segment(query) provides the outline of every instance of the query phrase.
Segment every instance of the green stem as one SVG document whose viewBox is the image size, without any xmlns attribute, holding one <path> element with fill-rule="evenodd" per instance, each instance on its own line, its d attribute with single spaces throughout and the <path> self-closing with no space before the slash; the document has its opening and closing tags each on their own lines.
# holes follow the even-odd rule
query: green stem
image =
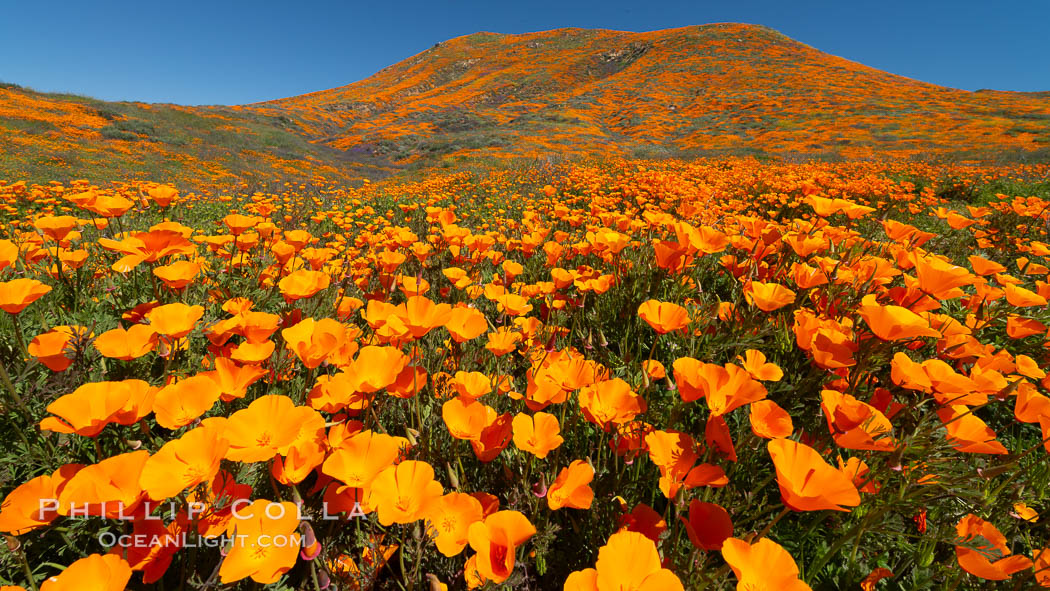
<svg viewBox="0 0 1050 591">
<path fill-rule="evenodd" d="M 17 553 L 19 557 L 22 569 L 25 575 L 31 591 L 38 591 L 38 587 L 37 585 L 27 558 L 24 551 L 22 549 L 20 545 Z"/>
<path fill-rule="evenodd" d="M 778 522 L 792 511 L 789 507 L 785 506 L 783 510 L 769 523 L 760 531 L 752 541 L 752 544 L 765 537 Z"/>
<path fill-rule="evenodd" d="M 26 360 L 30 357 L 26 346 L 25 341 L 19 320 L 18 314 L 12 314 L 12 319 L 14 324 L 16 340 L 23 360 Z"/>
<path fill-rule="evenodd" d="M 833 542 L 827 551 L 808 571 L 806 578 L 807 582 L 811 582 L 814 576 L 821 571 L 838 551 L 856 535 L 862 535 L 863 530 L 868 521 L 861 521 L 843 535 Z M 889 509 L 889 505 L 876 511 L 869 515 L 869 520 L 874 521 Z"/>
<path fill-rule="evenodd" d="M 32 423 L 31 415 L 24 401 L 17 392 L 2 362 L 0 362 L 0 380 L 3 384 L 19 409 L 25 414 L 27 419 Z"/>
</svg>

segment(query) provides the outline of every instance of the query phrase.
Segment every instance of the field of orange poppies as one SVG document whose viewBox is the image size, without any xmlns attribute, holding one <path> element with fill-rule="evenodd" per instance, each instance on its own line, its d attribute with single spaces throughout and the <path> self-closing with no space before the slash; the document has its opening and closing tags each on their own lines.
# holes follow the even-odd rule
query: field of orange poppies
<svg viewBox="0 0 1050 591">
<path fill-rule="evenodd" d="M 0 184 L 0 533 L 0 590 L 352 589 L 781 590 L 1030 589 L 1050 586 L 1050 376 L 1050 165 L 995 167 L 865 162 L 794 164 L 727 159 L 609 162 L 452 172 L 352 186 L 320 179 L 270 192 L 210 191 L 144 182 Z"/>
</svg>

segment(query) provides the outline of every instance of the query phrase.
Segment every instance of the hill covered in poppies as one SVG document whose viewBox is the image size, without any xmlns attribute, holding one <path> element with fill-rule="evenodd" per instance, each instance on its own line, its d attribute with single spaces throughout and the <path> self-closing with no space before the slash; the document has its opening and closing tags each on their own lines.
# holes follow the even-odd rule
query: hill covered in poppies
<svg viewBox="0 0 1050 591">
<path fill-rule="evenodd" d="M 453 164 L 477 157 L 490 161 L 614 156 L 635 157 L 742 155 L 800 158 L 945 157 L 983 160 L 1036 158 L 1050 147 L 1050 101 L 1044 93 L 955 90 L 894 75 L 825 53 L 759 25 L 714 24 L 642 33 L 601 30 L 565 29 L 517 35 L 478 33 L 449 40 L 348 86 L 257 104 L 223 107 L 195 107 L 104 102 L 74 96 L 41 94 L 14 86 L 0 87 L 0 178 L 34 176 L 40 171 L 68 170 L 70 177 L 167 176 L 249 181 L 262 178 L 379 177 L 405 168 Z"/>
</svg>

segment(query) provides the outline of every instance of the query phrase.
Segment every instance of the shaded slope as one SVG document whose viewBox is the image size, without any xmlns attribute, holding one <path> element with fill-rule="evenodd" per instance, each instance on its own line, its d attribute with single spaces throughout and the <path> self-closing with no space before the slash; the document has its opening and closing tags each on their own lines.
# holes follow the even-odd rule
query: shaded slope
<svg viewBox="0 0 1050 591">
<path fill-rule="evenodd" d="M 94 181 L 118 179 L 182 179 L 200 185 L 242 183 L 257 184 L 278 179 L 309 179 L 319 174 L 331 178 L 381 177 L 393 170 L 369 157 L 356 158 L 346 152 L 308 141 L 299 125 L 286 117 L 249 112 L 236 112 L 226 107 L 186 107 L 174 105 L 100 101 L 80 96 L 39 93 L 12 85 L 0 86 L 0 180 L 39 180 L 83 178 Z"/>
</svg>

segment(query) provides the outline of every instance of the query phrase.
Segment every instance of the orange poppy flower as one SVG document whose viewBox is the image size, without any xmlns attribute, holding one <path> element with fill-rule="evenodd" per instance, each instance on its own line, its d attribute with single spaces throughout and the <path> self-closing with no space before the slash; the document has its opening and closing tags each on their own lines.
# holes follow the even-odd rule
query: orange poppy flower
<svg viewBox="0 0 1050 591">
<path fill-rule="evenodd" d="M 921 368 L 929 380 L 935 397 L 940 404 L 952 404 L 979 405 L 987 402 L 987 396 L 973 379 L 958 373 L 947 363 L 939 359 L 931 359 L 923 362 Z M 972 374 L 977 377 L 993 382 L 992 391 L 997 392 L 1007 386 L 1004 379 L 1000 384 L 994 384 L 994 376 L 997 372 L 990 370 L 983 376 L 976 366 Z"/>
<path fill-rule="evenodd" d="M 960 297 L 965 294 L 959 287 L 973 284 L 977 280 L 967 269 L 955 265 L 935 256 L 917 256 L 915 262 L 915 269 L 920 288 L 929 295 L 938 300 L 948 300 Z"/>
<path fill-rule="evenodd" d="M 154 267 L 152 273 L 171 289 L 177 290 L 182 289 L 191 284 L 201 269 L 200 265 L 194 262 L 188 261 L 177 261 L 165 266 Z"/>
<path fill-rule="evenodd" d="M 937 415 L 944 424 L 947 432 L 946 436 L 956 450 L 964 453 L 1005 454 L 1010 452 L 997 440 L 995 432 L 982 420 L 972 413 L 966 405 L 949 405 L 936 410 Z"/>
<path fill-rule="evenodd" d="M 709 449 L 714 452 L 719 456 L 733 462 L 737 461 L 737 457 L 735 448 L 729 428 L 723 415 L 710 415 L 705 426 L 705 442 Z"/>
<path fill-rule="evenodd" d="M 614 533 L 599 551 L 595 567 L 573 572 L 569 575 L 564 584 L 564 591 L 683 591 L 684 588 L 679 578 L 671 571 L 663 567 L 656 544 L 641 533 L 630 531 Z"/>
<path fill-rule="evenodd" d="M 532 416 L 522 413 L 517 414 L 512 421 L 513 441 L 519 449 L 533 454 L 538 458 L 543 459 L 554 449 L 560 446 L 564 440 L 560 434 L 560 428 L 558 420 L 554 415 L 542 412 L 538 412 Z"/>
<path fill-rule="evenodd" d="M 362 347 L 357 357 L 345 370 L 353 379 L 355 385 L 353 389 L 358 392 L 371 393 L 387 387 L 396 382 L 397 378 L 410 359 L 395 347 L 371 346 Z"/>
<path fill-rule="evenodd" d="M 738 538 L 728 538 L 723 544 L 721 550 L 723 557 L 730 566 L 738 580 L 738 589 L 765 589 L 781 591 L 809 591 L 810 587 L 798 578 L 799 572 L 796 562 L 784 548 L 767 538 L 763 538 L 752 544 Z"/>
<path fill-rule="evenodd" d="M 28 353 L 52 371 L 59 372 L 65 371 L 74 361 L 75 347 L 82 339 L 89 337 L 87 329 L 81 326 L 56 326 L 50 330 L 34 337 L 28 346 Z"/>
<path fill-rule="evenodd" d="M 888 569 L 880 567 L 873 570 L 861 581 L 860 586 L 862 591 L 875 591 L 877 583 L 884 579 L 890 578 L 894 576 L 893 572 Z"/>
<path fill-rule="evenodd" d="M 159 520 L 138 518 L 134 520 L 131 534 L 133 542 L 126 548 L 111 549 L 112 553 L 123 556 L 130 564 L 132 571 L 142 571 L 144 584 L 154 583 L 164 575 L 175 555 L 182 546 L 182 537 L 187 531 L 185 523 L 175 519 L 166 526 Z M 138 545 L 133 541 L 147 541 Z"/>
<path fill-rule="evenodd" d="M 845 507 L 852 507 L 860 505 L 860 497 L 856 488 L 847 476 L 824 461 L 819 452 L 808 446 L 788 439 L 781 438 L 768 441 L 767 448 L 773 460 L 779 486 L 784 504 L 795 511 L 833 510 L 848 511 Z"/>
<path fill-rule="evenodd" d="M 827 274 L 822 269 L 803 263 L 792 263 L 791 272 L 791 277 L 799 288 L 804 290 L 827 284 L 829 281 Z"/>
<path fill-rule="evenodd" d="M 650 299 L 640 305 L 637 312 L 639 317 L 649 324 L 658 334 L 663 334 L 688 327 L 690 320 L 688 312 L 685 308 L 673 303 Z"/>
<path fill-rule="evenodd" d="M 233 213 L 225 216 L 222 220 L 223 224 L 229 228 L 231 234 L 235 236 L 239 235 L 255 226 L 264 220 L 255 216 L 248 216 L 241 214 Z"/>
<path fill-rule="evenodd" d="M 450 383 L 454 390 L 462 397 L 474 400 L 492 391 L 493 386 L 491 381 L 485 374 L 478 372 L 471 372 L 457 371 Z"/>
<path fill-rule="evenodd" d="M 289 302 L 310 297 L 327 288 L 330 284 L 330 276 L 322 271 L 304 270 L 299 270 L 289 274 L 278 282 L 279 289 L 283 297 Z"/>
<path fill-rule="evenodd" d="M 316 415 L 316 411 L 308 407 L 296 406 L 289 397 L 281 395 L 268 395 L 257 398 L 245 408 L 234 413 L 228 419 L 225 435 L 231 444 L 224 458 L 241 462 L 258 462 L 268 460 L 279 454 L 286 455 L 298 436 L 303 425 Z"/>
<path fill-rule="evenodd" d="M 771 312 L 793 303 L 796 296 L 795 292 L 777 283 L 767 283 L 752 281 L 746 284 L 743 292 L 748 303 L 754 305 L 764 312 Z"/>
<path fill-rule="evenodd" d="M 1003 288 L 1007 302 L 1016 307 L 1026 307 L 1047 306 L 1048 302 L 1047 298 L 1032 291 L 1016 285 L 1006 285 Z"/>
<path fill-rule="evenodd" d="M 352 315 L 364 305 L 363 301 L 357 298 L 348 296 L 341 296 L 336 303 L 336 310 L 335 314 L 338 319 L 344 321 L 348 321 Z"/>
<path fill-rule="evenodd" d="M 515 350 L 518 343 L 523 339 L 521 334 L 507 327 L 501 327 L 494 332 L 488 333 L 488 341 L 485 348 L 496 356 L 502 356 Z"/>
<path fill-rule="evenodd" d="M 192 306 L 181 303 L 174 303 L 155 307 L 145 315 L 151 326 L 157 333 L 173 339 L 179 339 L 188 335 L 194 328 L 204 313 L 204 308 L 198 305 Z"/>
<path fill-rule="evenodd" d="M 1006 272 L 1007 268 L 1000 264 L 976 255 L 970 255 L 967 260 L 971 263 L 974 273 L 980 276 L 984 276 Z"/>
<path fill-rule="evenodd" d="M 225 585 L 249 577 L 258 584 L 272 584 L 296 564 L 300 549 L 300 534 L 295 533 L 299 523 L 297 506 L 290 502 L 275 502 L 259 499 L 244 508 L 240 508 L 229 525 L 229 534 L 235 541 L 219 568 L 220 581 Z"/>
<path fill-rule="evenodd" d="M 856 361 L 853 356 L 859 349 L 859 345 L 854 341 L 851 332 L 847 332 L 831 326 L 816 329 L 810 347 L 810 352 L 816 365 L 826 369 L 837 369 L 856 365 Z"/>
<path fill-rule="evenodd" d="M 457 396 L 442 404 L 442 417 L 451 436 L 457 439 L 472 440 L 479 440 L 483 431 L 495 418 L 497 414 L 494 409 L 478 401 L 465 397 Z"/>
<path fill-rule="evenodd" d="M 220 392 L 222 401 L 228 402 L 246 396 L 247 388 L 268 373 L 265 369 L 252 365 L 240 365 L 233 360 L 222 357 L 217 357 L 214 363 L 215 370 L 202 373 L 213 381 Z"/>
<path fill-rule="evenodd" d="M 283 233 L 284 241 L 293 246 L 297 252 L 309 244 L 314 240 L 313 236 L 308 232 L 304 230 L 290 230 Z"/>
<path fill-rule="evenodd" d="M 353 382 L 349 375 L 344 372 L 339 372 L 331 376 L 325 375 L 319 376 L 314 386 L 309 393 L 307 399 L 307 404 L 312 408 L 330 413 L 335 413 L 345 409 L 353 417 L 359 412 L 369 407 L 370 402 L 368 394 L 353 391 Z"/>
<path fill-rule="evenodd" d="M 682 487 L 689 489 L 701 486 L 721 487 L 728 484 L 728 479 L 721 468 L 712 464 L 694 465 L 699 458 L 696 448 L 696 444 L 689 435 L 680 432 L 655 430 L 645 435 L 644 440 L 650 458 L 659 468 L 661 474 L 659 485 L 661 492 L 668 498 L 674 498 Z"/>
<path fill-rule="evenodd" d="M 879 489 L 879 484 L 871 479 L 869 466 L 857 457 L 851 457 L 844 461 L 840 456 L 837 460 L 839 470 L 847 475 L 860 492 L 869 493 L 877 493 Z"/>
<path fill-rule="evenodd" d="M 1044 378 L 1048 375 L 1044 370 L 1040 368 L 1038 363 L 1028 355 L 1018 354 L 1015 359 L 1016 369 L 1017 373 L 1034 380 L 1039 380 Z"/>
<path fill-rule="evenodd" d="M 0 271 L 13 266 L 18 259 L 19 249 L 11 240 L 0 239 Z"/>
<path fill-rule="evenodd" d="M 942 333 L 932 328 L 928 320 L 905 308 L 891 305 L 885 306 L 878 304 L 874 294 L 869 294 L 863 298 L 858 312 L 876 336 L 883 340 L 889 341 L 913 339 L 923 337 L 929 337 L 942 338 Z"/>
<path fill-rule="evenodd" d="M 1039 513 L 1025 503 L 1021 502 L 1013 504 L 1013 511 L 1009 514 L 1013 517 L 1032 523 L 1037 523 L 1039 520 Z"/>
<path fill-rule="evenodd" d="M 281 319 L 278 315 L 257 311 L 244 311 L 236 315 L 233 319 L 236 334 L 242 334 L 249 343 L 263 343 L 274 334 L 281 323 Z"/>
<path fill-rule="evenodd" d="M 922 364 L 915 362 L 903 352 L 896 352 L 891 362 L 891 378 L 895 384 L 907 389 L 918 390 L 929 393 L 933 391 L 933 385 Z"/>
<path fill-rule="evenodd" d="M 625 423 L 633 420 L 637 415 L 646 411 L 647 407 L 645 400 L 635 393 L 627 382 L 619 378 L 595 383 L 580 390 L 578 399 L 582 410 L 587 420 L 607 431 L 611 425 Z"/>
<path fill-rule="evenodd" d="M 821 395 L 822 401 L 821 405 L 830 431 L 837 445 L 847 449 L 882 451 L 893 451 L 898 445 L 891 435 L 892 425 L 887 417 L 876 408 L 860 401 L 851 395 L 832 390 L 822 390 Z"/>
<path fill-rule="evenodd" d="M 692 544 L 699 549 L 710 551 L 721 549 L 723 542 L 733 535 L 733 526 L 731 518 L 725 509 L 719 505 L 712 503 L 707 503 L 694 499 L 689 503 L 688 518 L 680 517 Z"/>
<path fill-rule="evenodd" d="M 428 382 L 428 375 L 425 368 L 421 366 L 411 365 L 406 365 L 399 374 L 394 384 L 388 386 L 387 390 L 390 395 L 405 399 L 414 397 L 425 388 Z"/>
<path fill-rule="evenodd" d="M 644 503 L 637 504 L 630 512 L 626 512 L 627 506 L 621 497 L 616 497 L 624 514 L 618 518 L 619 532 L 630 531 L 641 533 L 655 543 L 659 543 L 661 534 L 667 530 L 667 524 L 663 517 L 648 505 Z"/>
<path fill-rule="evenodd" d="M 210 483 L 189 490 L 186 495 L 186 502 L 203 504 L 203 511 L 198 515 L 197 530 L 200 535 L 209 538 L 218 538 L 227 532 L 230 523 L 234 518 L 233 511 L 235 502 L 242 500 L 237 507 L 249 501 L 252 491 L 249 485 L 237 483 L 234 476 L 221 469 L 212 479 Z M 202 422 L 207 428 L 212 420 Z M 212 428 L 221 426 L 217 422 Z M 179 520 L 183 518 L 184 513 L 179 515 Z"/>
<path fill-rule="evenodd" d="M 680 358 L 673 364 L 675 379 L 683 401 L 690 402 L 704 397 L 713 415 L 723 415 L 739 407 L 764 398 L 767 394 L 766 388 L 752 377 L 746 370 L 732 363 L 723 366 L 698 362 L 695 358 Z"/>
<path fill-rule="evenodd" d="M 425 279 L 415 277 L 406 275 L 400 275 L 397 279 L 400 290 L 408 297 L 422 295 L 428 292 L 430 288 L 430 283 Z"/>
<path fill-rule="evenodd" d="M 752 431 L 756 436 L 768 439 L 787 437 L 794 431 L 792 418 L 784 409 L 771 400 L 766 399 L 751 403 L 749 418 Z"/>
<path fill-rule="evenodd" d="M 281 334 L 285 341 L 286 345 L 307 368 L 312 369 L 317 367 L 327 358 L 330 353 L 342 345 L 346 335 L 346 331 L 344 325 L 338 321 L 327 317 L 317 321 L 312 318 L 307 318 L 293 326 L 282 330 Z"/>
<path fill-rule="evenodd" d="M 707 254 L 713 254 L 724 251 L 729 244 L 728 236 L 715 228 L 708 226 L 693 227 L 684 222 L 676 222 L 674 227 L 678 241 L 684 244 L 688 244 L 691 251 Z"/>
<path fill-rule="evenodd" d="M 404 318 L 398 307 L 392 304 L 375 300 L 371 300 L 366 307 L 363 316 L 381 342 L 386 343 L 402 340 L 408 340 L 411 335 L 409 329 L 405 324 Z"/>
<path fill-rule="evenodd" d="M 511 316 L 520 316 L 526 314 L 532 310 L 533 306 L 528 303 L 528 299 L 517 294 L 506 293 L 492 298 L 497 304 L 497 310 L 502 313 L 505 313 Z"/>
<path fill-rule="evenodd" d="M 471 524 L 468 531 L 468 538 L 471 548 L 476 551 L 476 570 L 484 579 L 497 583 L 502 583 L 509 577 L 514 568 L 516 549 L 536 533 L 535 528 L 521 512 L 507 510 L 494 513 L 488 516 L 482 521 Z"/>
<path fill-rule="evenodd" d="M 147 192 L 149 198 L 159 206 L 163 208 L 169 206 L 173 200 L 178 197 L 178 190 L 173 187 L 166 185 L 160 185 L 150 188 Z"/>
<path fill-rule="evenodd" d="M 489 415 L 488 425 L 482 430 L 479 438 L 470 440 L 471 446 L 477 458 L 484 463 L 494 460 L 509 444 L 512 438 L 512 416 L 509 412 L 497 416 L 494 412 Z"/>
<path fill-rule="evenodd" d="M 316 467 L 322 464 L 328 451 L 325 428 L 325 419 L 318 413 L 306 407 L 296 407 L 294 415 L 291 419 L 300 425 L 296 437 L 283 453 L 275 457 L 271 467 L 271 473 L 277 481 L 287 485 L 296 484 L 303 481 Z"/>
<path fill-rule="evenodd" d="M 1019 421 L 1026 423 L 1037 423 L 1042 417 L 1050 418 L 1050 398 L 1038 392 L 1034 386 L 1028 383 L 1023 383 L 1018 386 L 1014 409 L 1015 418 Z"/>
<path fill-rule="evenodd" d="M 593 479 L 595 471 L 588 463 L 582 460 L 575 460 L 567 467 L 562 469 L 555 481 L 548 489 L 546 497 L 549 509 L 556 510 L 565 507 L 580 509 L 589 509 L 593 501 L 594 493 L 589 484 Z"/>
<path fill-rule="evenodd" d="M 40 591 L 65 591 L 71 589 L 89 589 L 93 591 L 124 591 L 132 575 L 132 570 L 128 562 L 116 554 L 92 554 L 74 562 L 59 574 L 49 578 L 40 585 Z"/>
<path fill-rule="evenodd" d="M 206 375 L 198 374 L 164 387 L 157 393 L 154 402 L 154 413 L 158 424 L 167 429 L 176 429 L 189 424 L 211 409 L 220 397 L 221 392 L 215 382 Z"/>
<path fill-rule="evenodd" d="M 473 523 L 484 521 L 484 512 L 481 502 L 471 495 L 452 491 L 433 501 L 424 511 L 428 535 L 434 540 L 440 553 L 449 557 L 459 555 L 467 545 L 469 528 Z"/>
<path fill-rule="evenodd" d="M 768 362 L 766 356 L 760 351 L 752 349 L 747 349 L 743 358 L 738 357 L 736 358 L 742 362 L 742 366 L 754 379 L 762 381 L 771 381 L 776 382 L 781 380 L 783 376 L 783 371 L 776 364 Z"/>
<path fill-rule="evenodd" d="M 452 311 L 450 304 L 436 304 L 424 296 L 410 296 L 403 306 L 399 306 L 399 310 L 403 315 L 403 321 L 413 338 L 419 339 L 433 329 L 444 325 L 451 319 Z"/>
<path fill-rule="evenodd" d="M 1047 326 L 1035 319 L 1027 318 L 1012 314 L 1007 317 L 1006 331 L 1008 336 L 1013 339 L 1022 339 L 1032 335 L 1043 334 L 1047 333 Z"/>
<path fill-rule="evenodd" d="M 77 218 L 70 216 L 44 216 L 34 221 L 33 226 L 39 231 L 49 238 L 56 242 L 61 242 L 67 238 L 65 237 L 78 226 Z"/>
<path fill-rule="evenodd" d="M 128 272 L 143 262 L 153 263 L 166 256 L 175 255 L 193 256 L 196 252 L 196 247 L 179 232 L 174 230 L 153 230 L 155 231 L 134 233 L 121 241 L 112 240 L 107 238 L 100 238 L 97 243 L 105 249 L 124 253 L 125 256 L 112 265 L 113 270 L 122 273 Z"/>
<path fill-rule="evenodd" d="M 272 341 L 267 340 L 261 342 L 255 343 L 248 341 L 243 342 L 238 345 L 229 353 L 230 359 L 242 364 L 253 365 L 258 365 L 267 361 L 273 354 L 276 349 L 276 344 Z"/>
<path fill-rule="evenodd" d="M 325 565 L 331 572 L 344 578 L 370 581 L 375 579 L 379 571 L 384 568 L 390 558 L 399 548 L 399 544 L 383 544 L 384 535 L 371 534 L 364 546 L 358 559 L 359 563 L 346 554 L 341 554 L 331 560 L 326 560 Z"/>
<path fill-rule="evenodd" d="M 120 327 L 105 332 L 95 338 L 94 347 L 105 357 L 126 361 L 130 361 L 143 356 L 154 350 L 158 342 L 158 334 L 152 326 L 141 324 L 135 324 L 126 330 Z"/>
<path fill-rule="evenodd" d="M 406 460 L 398 464 L 387 467 L 374 478 L 368 490 L 368 504 L 376 508 L 378 521 L 385 527 L 395 523 L 409 523 L 424 517 L 424 512 L 430 504 L 442 496 L 443 490 L 441 483 L 435 480 L 433 467 L 424 461 Z"/>
<path fill-rule="evenodd" d="M 664 366 L 661 362 L 654 360 L 647 360 L 642 363 L 643 372 L 651 379 L 654 380 L 662 379 L 666 377 L 666 370 Z"/>
<path fill-rule="evenodd" d="M 176 496 L 186 489 L 194 487 L 215 477 L 229 445 L 224 435 L 225 425 L 211 423 L 189 430 L 179 438 L 166 443 L 152 456 L 145 461 L 138 483 L 151 499 L 159 501 Z"/>
<path fill-rule="evenodd" d="M 395 463 L 409 443 L 406 439 L 367 431 L 362 431 L 352 435 L 340 443 L 323 464 L 321 469 L 322 473 L 337 479 L 344 483 L 347 489 L 357 489 L 360 493 L 360 499 L 363 504 L 367 503 L 368 492 L 372 483 L 378 474 Z M 372 507 L 363 507 L 362 510 L 371 511 Z M 344 489 L 343 493 L 350 492 Z"/>
<path fill-rule="evenodd" d="M 1035 561 L 1033 567 L 1035 571 L 1035 577 L 1037 582 L 1043 587 L 1050 587 L 1050 548 L 1043 548 L 1034 550 Z"/>
<path fill-rule="evenodd" d="M 149 452 L 144 449 L 109 457 L 95 464 L 84 467 L 69 479 L 58 495 L 59 515 L 81 515 L 104 516 L 111 519 L 124 518 L 135 515 L 145 497 L 139 481 L 142 468 L 149 457 Z"/>
<path fill-rule="evenodd" d="M 32 303 L 51 291 L 51 287 L 37 280 L 28 278 L 20 278 L 5 282 L 0 282 L 0 309 L 11 314 L 18 314 Z"/>
<path fill-rule="evenodd" d="M 132 379 L 127 379 L 120 382 L 111 383 L 113 388 L 127 388 L 130 392 L 129 397 L 122 408 L 112 416 L 113 422 L 126 426 L 135 424 L 153 412 L 156 396 L 160 389 L 142 380 Z"/>
<path fill-rule="evenodd" d="M 0 531 L 18 536 L 47 525 L 56 519 L 59 515 L 58 507 L 54 507 L 52 501 L 56 500 L 68 481 L 84 466 L 79 464 L 67 464 L 52 473 L 36 477 L 16 487 L 5 497 L 0 505 Z"/>
<path fill-rule="evenodd" d="M 371 299 L 367 303 L 364 309 L 361 313 L 362 317 L 373 330 L 377 330 L 386 324 L 391 317 L 397 316 L 398 309 L 396 305 L 377 299 Z"/>
<path fill-rule="evenodd" d="M 105 218 L 112 218 L 119 217 L 135 206 L 134 202 L 120 195 L 97 195 L 93 202 L 84 206 L 89 210 Z"/>
<path fill-rule="evenodd" d="M 477 309 L 466 307 L 458 307 L 452 309 L 448 319 L 445 323 L 445 327 L 456 342 L 461 343 L 475 338 L 486 332 L 488 328 L 488 323 L 484 314 Z"/>
<path fill-rule="evenodd" d="M 63 250 L 59 252 L 59 259 L 64 267 L 70 269 L 80 269 L 87 261 L 89 254 L 87 250 L 80 249 L 74 250 Z M 57 265 L 52 265 L 49 270 L 54 276 L 58 276 L 58 269 Z"/>
<path fill-rule="evenodd" d="M 74 433 L 87 437 L 95 437 L 111 422 L 116 422 L 116 417 L 130 400 L 133 392 L 131 388 L 120 382 L 95 382 L 82 385 L 72 392 L 57 399 L 48 405 L 46 411 L 56 416 L 43 419 L 40 423 L 41 430 L 63 433 Z"/>
<path fill-rule="evenodd" d="M 1032 560 L 1024 556 L 1011 554 L 1006 538 L 995 526 L 973 514 L 967 514 L 955 527 L 961 543 L 955 546 L 958 563 L 967 572 L 985 580 L 1007 580 L 1015 573 L 1030 568 L 1033 564 Z M 993 563 L 991 557 L 996 559 Z"/>
</svg>

